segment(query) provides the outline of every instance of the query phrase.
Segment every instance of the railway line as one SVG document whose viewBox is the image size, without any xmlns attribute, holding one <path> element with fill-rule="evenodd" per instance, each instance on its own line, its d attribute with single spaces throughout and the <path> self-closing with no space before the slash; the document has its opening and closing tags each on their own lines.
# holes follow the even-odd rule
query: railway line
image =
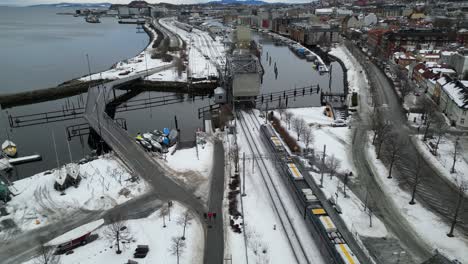
<svg viewBox="0 0 468 264">
<path fill-rule="evenodd" d="M 295 258 L 297 263 L 314 263 L 314 261 L 310 260 L 303 245 L 298 236 L 298 232 L 295 228 L 284 203 L 279 194 L 278 188 L 276 187 L 272 178 L 271 173 L 262 157 L 258 159 L 255 159 L 256 164 L 259 169 L 259 173 L 261 176 L 266 187 L 274 209 L 280 221 L 281 226 L 285 233 Z M 247 114 L 247 119 L 245 113 L 239 110 L 237 113 L 239 120 L 240 127 L 245 135 L 248 143 L 249 148 L 252 154 L 255 155 L 261 156 L 261 152 L 249 127 L 255 127 L 259 132 L 259 124 L 252 118 L 251 114 Z M 250 125 L 246 124 L 250 121 Z"/>
</svg>

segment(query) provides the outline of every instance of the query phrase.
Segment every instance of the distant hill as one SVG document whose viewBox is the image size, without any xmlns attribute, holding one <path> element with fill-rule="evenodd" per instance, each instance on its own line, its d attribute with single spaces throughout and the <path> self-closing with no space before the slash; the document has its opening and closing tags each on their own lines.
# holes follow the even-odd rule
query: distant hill
<svg viewBox="0 0 468 264">
<path fill-rule="evenodd" d="M 237 4 L 254 5 L 263 5 L 268 4 L 270 3 L 259 0 L 221 0 L 219 1 L 212 1 L 208 3 L 213 4 Z"/>
<path fill-rule="evenodd" d="M 109 8 L 111 5 L 111 3 L 70 3 L 64 2 L 62 3 L 48 4 L 44 4 L 32 5 L 29 7 L 64 7 L 83 8 Z"/>
</svg>

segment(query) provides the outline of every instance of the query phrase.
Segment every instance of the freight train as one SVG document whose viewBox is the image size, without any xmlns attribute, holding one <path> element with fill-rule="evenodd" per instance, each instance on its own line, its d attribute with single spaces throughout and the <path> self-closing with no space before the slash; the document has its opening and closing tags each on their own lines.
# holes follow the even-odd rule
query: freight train
<svg viewBox="0 0 468 264">
<path fill-rule="evenodd" d="M 340 232 L 324 207 L 321 201 L 317 198 L 317 194 L 312 189 L 308 182 L 306 181 L 287 150 L 282 140 L 281 141 L 271 125 L 261 125 L 261 131 L 264 136 L 263 139 L 273 150 L 278 161 L 276 164 L 284 171 L 284 175 L 288 175 L 287 182 L 295 188 L 295 192 L 302 204 L 299 206 L 304 208 L 304 218 L 308 218 L 309 222 L 319 235 L 319 242 L 326 247 L 321 249 L 330 256 L 331 263 L 342 264 L 359 264 L 360 262 L 351 250 Z"/>
</svg>

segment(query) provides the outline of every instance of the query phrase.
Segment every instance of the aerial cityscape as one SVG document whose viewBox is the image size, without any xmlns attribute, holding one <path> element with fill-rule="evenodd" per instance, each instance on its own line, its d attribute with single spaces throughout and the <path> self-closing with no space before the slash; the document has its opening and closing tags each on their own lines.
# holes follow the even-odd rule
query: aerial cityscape
<svg viewBox="0 0 468 264">
<path fill-rule="evenodd" d="M 248 0 L 190 1 L 82 1 L 0 0 L 0 129 L 0 264 L 105 264 L 109 263 L 220 264 L 441 264 L 468 264 L 468 1 L 349 0 L 277 1 Z"/>
</svg>

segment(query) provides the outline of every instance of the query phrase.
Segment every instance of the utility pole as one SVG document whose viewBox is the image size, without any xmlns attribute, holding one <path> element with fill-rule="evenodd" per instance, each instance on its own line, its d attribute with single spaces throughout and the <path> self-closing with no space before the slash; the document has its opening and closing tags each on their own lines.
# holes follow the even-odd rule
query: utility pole
<svg viewBox="0 0 468 264">
<path fill-rule="evenodd" d="M 324 145 L 324 150 L 323 150 L 321 171 L 320 186 L 318 187 L 323 188 L 323 179 L 324 175 L 325 163 L 326 147 L 326 145 Z"/>
<path fill-rule="evenodd" d="M 243 152 L 243 183 L 242 181 L 243 187 L 243 191 L 242 196 L 246 196 L 245 185 L 245 152 Z"/>
</svg>

